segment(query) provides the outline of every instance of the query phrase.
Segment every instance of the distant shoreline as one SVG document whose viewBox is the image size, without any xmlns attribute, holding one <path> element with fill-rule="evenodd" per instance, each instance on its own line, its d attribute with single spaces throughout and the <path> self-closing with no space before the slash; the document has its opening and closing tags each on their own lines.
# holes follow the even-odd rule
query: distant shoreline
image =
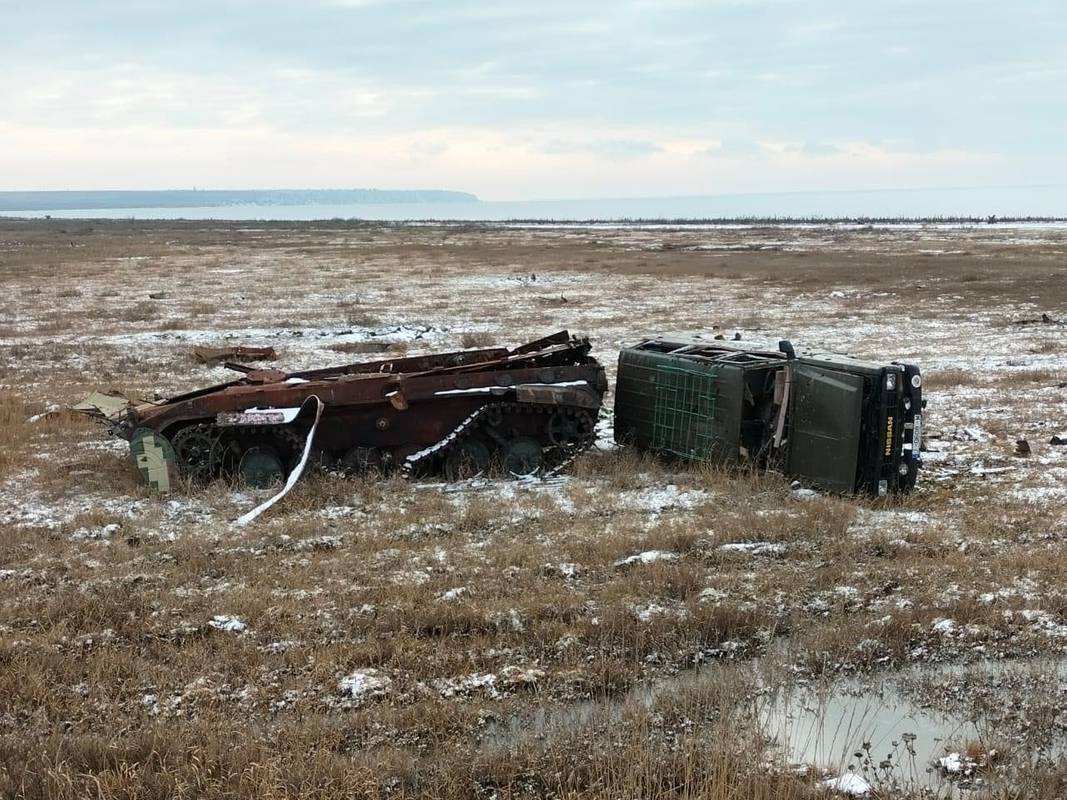
<svg viewBox="0 0 1067 800">
<path fill-rule="evenodd" d="M 720 217 L 708 218 L 634 218 L 544 219 L 540 218 L 490 219 L 440 218 L 418 219 L 371 219 L 354 217 L 304 218 L 207 218 L 172 216 L 146 217 L 124 216 L 107 217 L 93 216 L 27 216 L 0 214 L 0 223 L 36 223 L 153 226 L 169 223 L 188 225 L 208 223 L 238 228 L 252 226 L 268 228 L 313 227 L 319 228 L 390 227 L 446 227 L 615 228 L 731 228 L 786 227 L 839 227 L 856 229 L 904 226 L 989 227 L 1067 227 L 1067 217 L 1049 216 L 987 217 L 965 216 L 894 217 Z"/>
<path fill-rule="evenodd" d="M 152 193 L 0 193 L 0 216 L 102 219 L 188 219 L 225 221 L 303 221 L 352 220 L 421 224 L 465 224 L 482 223 L 542 225 L 641 224 L 703 225 L 802 224 L 985 224 L 993 220 L 1018 224 L 1057 224 L 1067 219 L 1067 185 L 1047 187 L 829 192 L 602 199 L 523 200 L 479 200 L 475 195 L 448 191 L 324 190 L 272 191 L 183 191 Z"/>
<path fill-rule="evenodd" d="M 223 208 L 235 206 L 305 206 L 359 204 L 453 203 L 479 203 L 479 198 L 471 193 L 447 190 L 312 189 L 290 190 L 97 190 L 75 191 L 0 191 L 0 212 L 26 212 L 118 210 L 137 208 L 174 209 L 191 208 Z"/>
</svg>

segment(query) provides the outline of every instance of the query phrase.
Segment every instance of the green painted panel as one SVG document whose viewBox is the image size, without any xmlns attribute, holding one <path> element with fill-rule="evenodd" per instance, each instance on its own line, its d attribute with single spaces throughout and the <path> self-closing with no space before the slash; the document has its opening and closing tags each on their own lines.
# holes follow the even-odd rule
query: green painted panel
<svg viewBox="0 0 1067 800">
<path fill-rule="evenodd" d="M 131 459 L 145 484 L 160 491 L 165 492 L 169 490 L 177 475 L 176 458 L 172 444 L 165 436 L 148 428 L 141 427 L 132 432 L 130 443 Z"/>
<path fill-rule="evenodd" d="M 622 352 L 616 385 L 615 408 L 615 428 L 617 441 L 631 443 L 641 448 L 694 460 L 725 462 L 738 460 L 739 446 L 743 369 L 733 364 L 706 363 L 668 354 L 632 350 Z"/>
<path fill-rule="evenodd" d="M 860 433 L 864 377 L 801 362 L 793 362 L 792 427 L 789 435 L 787 472 L 820 487 L 839 492 L 852 492 L 855 486 Z"/>
</svg>

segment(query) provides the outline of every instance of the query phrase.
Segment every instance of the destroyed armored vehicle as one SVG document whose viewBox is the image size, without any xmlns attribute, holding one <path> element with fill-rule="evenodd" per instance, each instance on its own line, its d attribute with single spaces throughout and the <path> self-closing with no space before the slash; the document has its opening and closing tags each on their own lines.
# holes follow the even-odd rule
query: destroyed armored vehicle
<svg viewBox="0 0 1067 800">
<path fill-rule="evenodd" d="M 454 480 L 495 470 L 518 477 L 558 472 L 594 441 L 594 427 L 607 383 L 603 368 L 589 354 L 591 344 L 564 331 L 513 349 L 493 348 L 373 361 L 315 370 L 288 372 L 226 364 L 244 375 L 237 380 L 154 402 L 131 404 L 100 396 L 82 408 L 103 421 L 111 433 L 129 441 L 133 458 L 147 484 L 166 490 L 178 476 L 201 482 L 219 477 L 235 478 L 253 486 L 268 485 L 300 473 L 309 462 L 350 471 L 401 468 L 415 474 L 443 473 Z"/>
<path fill-rule="evenodd" d="M 839 354 L 819 353 L 797 355 L 789 342 L 781 342 L 777 351 L 689 335 L 669 335 L 646 339 L 620 353 L 615 398 L 615 437 L 618 442 L 688 460 L 777 470 L 808 485 L 836 492 L 882 495 L 913 489 L 921 463 L 922 421 L 922 380 L 919 368 L 912 364 L 870 362 Z"/>
</svg>

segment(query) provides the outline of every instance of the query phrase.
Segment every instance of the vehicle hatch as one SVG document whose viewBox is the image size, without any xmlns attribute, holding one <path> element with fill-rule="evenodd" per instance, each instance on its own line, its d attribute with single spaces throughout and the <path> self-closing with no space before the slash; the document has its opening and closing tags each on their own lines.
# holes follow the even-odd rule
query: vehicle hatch
<svg viewBox="0 0 1067 800">
<path fill-rule="evenodd" d="M 861 430 L 861 418 L 864 383 L 863 377 L 801 362 L 793 361 L 792 421 L 788 445 L 787 471 L 804 481 L 833 491 L 850 492 L 854 490 Z"/>
</svg>

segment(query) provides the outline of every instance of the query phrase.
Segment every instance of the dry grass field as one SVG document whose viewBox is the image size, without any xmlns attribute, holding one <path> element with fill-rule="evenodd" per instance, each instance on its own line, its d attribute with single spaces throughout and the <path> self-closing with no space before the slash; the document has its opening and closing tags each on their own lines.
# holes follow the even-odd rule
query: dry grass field
<svg viewBox="0 0 1067 800">
<path fill-rule="evenodd" d="M 862 777 L 877 796 L 1047 798 L 1067 796 L 1067 448 L 1049 441 L 1067 433 L 1067 326 L 1039 321 L 1067 319 L 1067 230 L 1035 227 L 788 227 L 744 228 L 392 226 L 353 223 L 7 222 L 0 227 L 0 796 L 33 798 L 316 797 L 808 798 L 825 796 L 835 775 Z M 61 409 L 96 388 L 148 398 L 228 380 L 234 374 L 193 360 L 194 344 L 272 345 L 282 367 L 305 368 L 359 359 L 383 342 L 410 353 L 525 341 L 564 328 L 590 337 L 612 380 L 618 348 L 650 332 L 697 329 L 920 363 L 927 380 L 927 464 L 914 495 L 884 501 L 796 493 L 784 479 L 662 464 L 611 445 L 608 407 L 601 440 L 566 476 L 541 482 L 418 483 L 310 475 L 280 504 L 245 529 L 229 524 L 262 495 L 222 483 L 160 497 L 139 485 L 121 442 Z M 829 705 L 815 743 L 787 741 L 779 723 L 811 715 L 788 697 L 817 691 Z M 905 735 L 873 739 L 837 707 L 859 697 L 880 725 L 895 713 Z"/>
</svg>

